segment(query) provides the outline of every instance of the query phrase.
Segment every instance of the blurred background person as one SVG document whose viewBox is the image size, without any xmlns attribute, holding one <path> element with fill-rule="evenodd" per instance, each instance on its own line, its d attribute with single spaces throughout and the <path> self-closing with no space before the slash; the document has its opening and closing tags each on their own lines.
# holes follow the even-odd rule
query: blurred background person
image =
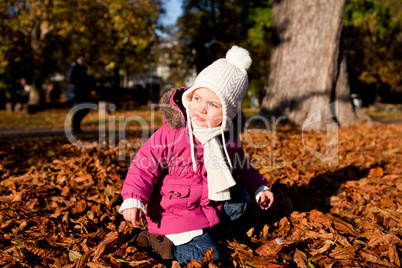
<svg viewBox="0 0 402 268">
<path fill-rule="evenodd" d="M 80 126 L 83 119 L 88 113 L 90 109 L 81 107 L 79 105 L 89 101 L 90 92 L 91 80 L 87 73 L 87 68 L 84 55 L 81 55 L 77 57 L 75 62 L 71 64 L 68 73 L 67 77 L 69 84 L 67 99 L 72 102 L 74 107 L 75 111 L 72 117 L 72 130 L 74 134 L 79 134 L 83 133 Z"/>
</svg>

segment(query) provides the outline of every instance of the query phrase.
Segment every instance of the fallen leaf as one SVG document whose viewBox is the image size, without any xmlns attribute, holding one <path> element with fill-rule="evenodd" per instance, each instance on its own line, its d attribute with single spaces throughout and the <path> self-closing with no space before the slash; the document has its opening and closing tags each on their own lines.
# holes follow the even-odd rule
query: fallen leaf
<svg viewBox="0 0 402 268">
<path fill-rule="evenodd" d="M 334 218 L 333 222 L 334 226 L 334 228 L 342 234 L 348 234 L 357 237 L 359 236 L 358 232 L 356 231 L 352 225 L 338 218 Z"/>
<path fill-rule="evenodd" d="M 90 257 L 90 256 L 93 252 L 94 251 L 90 250 L 86 252 L 79 258 L 79 259 L 76 265 L 76 268 L 84 268 L 87 264 L 87 262 Z"/>
<path fill-rule="evenodd" d="M 87 206 L 87 202 L 85 200 L 81 200 L 77 202 L 76 202 L 73 206 L 70 211 L 71 211 L 72 214 L 80 214 L 84 212 L 86 210 Z"/>
<path fill-rule="evenodd" d="M 214 259 L 214 251 L 212 247 L 208 249 L 204 252 L 204 257 L 202 261 L 203 264 L 211 263 Z"/>
<path fill-rule="evenodd" d="M 293 257 L 294 257 L 295 262 L 297 263 L 298 267 L 304 268 L 308 268 L 307 257 L 307 255 L 303 252 L 296 249 Z"/>
<path fill-rule="evenodd" d="M 370 169 L 369 174 L 369 176 L 382 177 L 384 174 L 383 168 L 381 167 L 377 167 Z"/>
<path fill-rule="evenodd" d="M 269 241 L 266 242 L 255 250 L 255 251 L 258 255 L 263 256 L 275 255 L 282 249 L 285 244 L 285 241 L 282 239 L 279 238 Z"/>
<path fill-rule="evenodd" d="M 352 260 L 355 258 L 356 252 L 359 248 L 359 245 L 353 245 L 355 246 L 347 247 L 341 247 L 339 246 L 330 251 L 329 256 L 332 258 L 339 260 Z"/>
<path fill-rule="evenodd" d="M 379 236 L 370 240 L 368 243 L 369 246 L 372 247 L 377 245 L 378 244 L 382 243 L 394 245 L 401 245 L 402 247 L 402 241 L 400 238 L 393 234 L 385 234 L 380 236 Z"/>
<path fill-rule="evenodd" d="M 363 251 L 360 253 L 363 258 L 366 262 L 376 264 L 385 267 L 393 267 L 393 265 L 391 263 L 384 259 L 378 256 L 376 256 L 372 254 L 368 253 L 364 251 Z"/>
<path fill-rule="evenodd" d="M 88 266 L 91 268 L 111 268 L 111 266 L 104 263 L 98 262 L 88 262 L 87 265 Z"/>
<path fill-rule="evenodd" d="M 71 262 L 75 262 L 78 259 L 82 257 L 82 254 L 81 253 L 76 251 L 70 250 L 68 256 L 69 254 L 69 258 Z"/>
<path fill-rule="evenodd" d="M 92 181 L 92 177 L 93 178 L 91 174 L 87 174 L 82 176 L 76 177 L 74 177 L 73 180 L 78 183 L 88 182 Z"/>
<path fill-rule="evenodd" d="M 112 232 L 99 244 L 95 252 L 94 251 L 94 256 L 92 260 L 94 262 L 98 261 L 99 258 L 103 255 L 105 250 L 112 245 L 117 242 L 118 236 L 118 232 Z"/>
<path fill-rule="evenodd" d="M 316 249 L 312 249 L 310 253 L 311 253 L 312 256 L 319 254 L 322 254 L 328 251 L 335 243 L 334 241 L 330 240 L 326 240 L 322 246 L 322 247 Z"/>
</svg>

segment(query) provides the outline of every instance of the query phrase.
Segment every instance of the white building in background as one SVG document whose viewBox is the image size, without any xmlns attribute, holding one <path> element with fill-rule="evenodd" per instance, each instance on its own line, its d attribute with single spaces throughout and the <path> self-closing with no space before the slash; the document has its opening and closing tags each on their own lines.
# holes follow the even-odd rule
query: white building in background
<svg viewBox="0 0 402 268">
<path fill-rule="evenodd" d="M 169 81 L 172 73 L 170 66 L 172 61 L 173 56 L 180 57 L 177 61 L 179 65 L 181 62 L 180 55 L 173 55 L 168 52 L 175 47 L 179 46 L 179 41 L 167 41 L 160 46 L 168 51 L 160 55 L 157 65 L 156 69 L 156 73 L 165 83 L 172 84 L 172 81 Z M 190 70 L 186 70 L 185 76 L 183 80 L 183 85 L 186 87 L 191 87 L 193 84 L 197 75 L 196 67 L 194 65 Z M 192 52 L 195 54 L 195 51 Z"/>
<path fill-rule="evenodd" d="M 107 69 L 109 76 L 105 76 L 98 82 L 96 86 L 112 89 L 117 81 L 121 89 L 133 90 L 152 97 L 152 101 L 156 101 L 158 97 L 168 90 L 182 85 L 188 88 L 192 86 L 197 75 L 196 67 L 194 66 L 189 70 L 187 70 L 181 85 L 178 85 L 171 81 L 172 71 L 170 67 L 174 57 L 176 61 L 180 64 L 180 60 L 181 55 L 173 55 L 169 52 L 179 45 L 178 41 L 167 41 L 160 45 L 167 52 L 161 53 L 157 63 L 150 63 L 153 67 L 154 71 L 138 74 L 131 75 L 124 72 L 121 68 L 118 73 L 119 75 L 119 79 L 115 79 L 112 74 L 113 70 Z M 65 74 L 56 74 L 49 79 L 60 84 L 63 93 L 68 85 Z"/>
</svg>

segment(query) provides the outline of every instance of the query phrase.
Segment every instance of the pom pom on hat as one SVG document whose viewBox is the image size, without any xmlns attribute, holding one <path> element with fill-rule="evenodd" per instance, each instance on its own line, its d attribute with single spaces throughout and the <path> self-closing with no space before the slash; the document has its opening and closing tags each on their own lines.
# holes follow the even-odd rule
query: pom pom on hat
<svg viewBox="0 0 402 268">
<path fill-rule="evenodd" d="M 242 69 L 246 70 L 251 66 L 252 60 L 247 50 L 237 46 L 233 46 L 226 54 L 226 58 L 230 63 L 234 65 L 240 69 Z"/>
</svg>

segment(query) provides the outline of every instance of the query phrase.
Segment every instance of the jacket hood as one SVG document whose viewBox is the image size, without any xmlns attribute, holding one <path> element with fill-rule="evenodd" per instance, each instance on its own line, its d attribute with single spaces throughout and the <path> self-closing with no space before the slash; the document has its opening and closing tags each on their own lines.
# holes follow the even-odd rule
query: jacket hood
<svg viewBox="0 0 402 268">
<path fill-rule="evenodd" d="M 164 93 L 160 99 L 159 103 L 160 105 L 160 112 L 162 113 L 164 121 L 168 123 L 169 127 L 173 129 L 177 129 L 183 127 L 185 127 L 186 123 L 186 110 L 183 105 L 181 100 L 183 93 L 188 89 L 184 88 L 178 89 L 172 89 Z"/>
<path fill-rule="evenodd" d="M 186 88 L 180 88 L 178 89 L 172 89 L 164 93 L 160 99 L 159 103 L 160 105 L 160 111 L 163 116 L 163 123 L 167 122 L 170 128 L 175 129 L 181 128 L 186 126 L 187 121 L 186 110 L 182 102 L 182 97 L 183 93 L 188 89 Z M 232 127 L 230 131 L 234 131 L 238 133 L 243 132 L 246 119 L 242 111 L 236 115 L 236 117 L 232 121 Z"/>
</svg>

